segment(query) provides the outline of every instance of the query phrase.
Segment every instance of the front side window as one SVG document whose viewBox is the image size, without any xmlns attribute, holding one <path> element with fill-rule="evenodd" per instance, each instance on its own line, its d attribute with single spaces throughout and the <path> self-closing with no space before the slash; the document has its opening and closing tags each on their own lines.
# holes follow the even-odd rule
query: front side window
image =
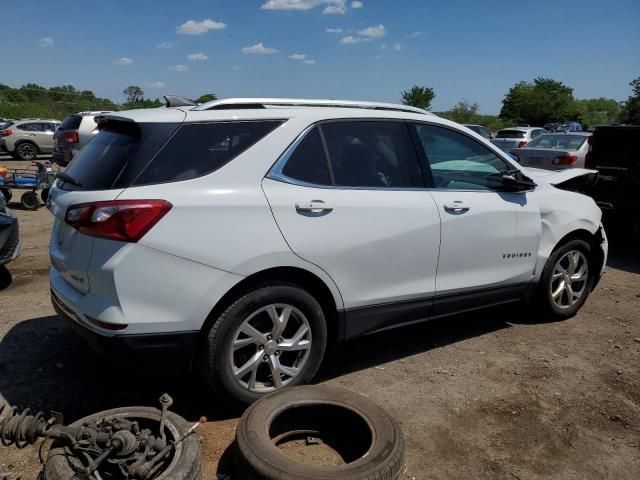
<svg viewBox="0 0 640 480">
<path fill-rule="evenodd" d="M 463 134 L 447 128 L 423 124 L 413 124 L 414 131 L 422 146 L 433 177 L 434 187 L 439 188 L 473 190 L 490 190 L 502 187 L 502 174 L 511 168 L 509 164 L 479 142 Z"/>
<path fill-rule="evenodd" d="M 351 121 L 325 124 L 320 127 L 325 140 L 335 186 L 350 187 L 399 188 L 408 188 L 413 187 L 407 155 L 397 122 L 371 121 Z"/>
</svg>

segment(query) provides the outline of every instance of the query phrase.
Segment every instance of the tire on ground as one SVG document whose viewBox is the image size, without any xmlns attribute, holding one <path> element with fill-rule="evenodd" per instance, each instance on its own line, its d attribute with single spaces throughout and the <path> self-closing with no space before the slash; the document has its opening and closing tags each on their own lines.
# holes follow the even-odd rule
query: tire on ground
<svg viewBox="0 0 640 480">
<path fill-rule="evenodd" d="M 202 476 L 202 452 L 198 435 L 194 434 L 188 436 L 177 445 L 174 457 L 168 468 L 153 480 L 200 480 Z M 76 471 L 70 462 L 69 449 L 55 440 L 48 454 L 44 469 L 44 479 L 49 480 L 69 480 L 75 477 Z M 75 422 L 70 426 L 79 426 L 106 417 L 133 417 L 156 421 L 160 421 L 161 412 L 155 408 L 147 407 L 124 407 L 101 412 L 85 417 Z M 182 418 L 172 412 L 168 412 L 166 418 L 166 428 L 174 440 L 187 432 L 189 427 Z"/>
<path fill-rule="evenodd" d="M 250 480 L 336 480 L 340 479 L 359 480 L 389 480 L 398 478 L 404 467 L 405 444 L 399 425 L 390 415 L 370 400 L 357 394 L 341 389 L 321 385 L 299 387 L 278 391 L 256 402 L 246 410 L 237 427 L 236 438 L 237 443 L 236 466 L 239 478 Z M 307 435 L 330 439 L 356 455 L 344 460 L 349 463 L 338 466 L 325 467 L 301 462 L 282 453 L 275 443 L 287 438 L 287 431 L 294 435 Z"/>
<path fill-rule="evenodd" d="M 557 247 L 552 253 L 545 264 L 537 290 L 535 298 L 535 307 L 544 318 L 555 320 L 560 320 L 569 318 L 575 315 L 584 304 L 592 289 L 596 273 L 595 269 L 599 267 L 594 265 L 591 253 L 591 245 L 585 241 L 580 239 L 574 239 L 564 243 Z M 588 276 L 586 286 L 583 294 L 576 304 L 564 309 L 557 307 L 553 301 L 550 289 L 550 284 L 556 263 L 570 250 L 577 250 L 581 252 L 585 255 L 588 265 Z"/>
<path fill-rule="evenodd" d="M 39 204 L 37 196 L 34 191 L 26 191 L 21 197 L 21 203 L 22 207 L 28 210 L 33 210 L 37 209 Z"/>
<path fill-rule="evenodd" d="M 279 302 L 291 304 L 300 310 L 306 317 L 310 324 L 312 341 L 309 357 L 302 370 L 286 387 L 291 387 L 308 383 L 312 380 L 322 362 L 327 342 L 327 326 L 322 308 L 316 299 L 309 293 L 296 285 L 282 282 L 255 288 L 234 301 L 214 322 L 205 338 L 205 344 L 199 360 L 199 366 L 208 384 L 221 400 L 231 405 L 243 404 L 247 405 L 265 396 L 264 393 L 251 392 L 238 384 L 232 374 L 229 362 L 229 353 L 235 332 L 245 319 L 260 307 Z"/>
</svg>

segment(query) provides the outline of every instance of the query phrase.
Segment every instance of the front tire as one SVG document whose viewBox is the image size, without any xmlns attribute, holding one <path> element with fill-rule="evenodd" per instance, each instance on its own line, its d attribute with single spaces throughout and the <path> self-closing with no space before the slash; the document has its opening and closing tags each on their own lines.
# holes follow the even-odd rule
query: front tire
<svg viewBox="0 0 640 480">
<path fill-rule="evenodd" d="M 542 314 L 548 318 L 560 320 L 569 318 L 575 315 L 584 304 L 593 287 L 595 269 L 592 261 L 591 248 L 590 244 L 583 240 L 575 239 L 568 242 L 556 248 L 552 253 L 545 265 L 538 288 L 536 302 Z"/>
<path fill-rule="evenodd" d="M 234 302 L 216 319 L 207 335 L 201 367 L 210 386 L 221 398 L 248 404 L 274 391 L 287 387 L 308 383 L 315 375 L 323 359 L 327 340 L 327 328 L 322 308 L 315 298 L 303 289 L 291 284 L 277 284 L 258 288 L 243 295 Z"/>
</svg>

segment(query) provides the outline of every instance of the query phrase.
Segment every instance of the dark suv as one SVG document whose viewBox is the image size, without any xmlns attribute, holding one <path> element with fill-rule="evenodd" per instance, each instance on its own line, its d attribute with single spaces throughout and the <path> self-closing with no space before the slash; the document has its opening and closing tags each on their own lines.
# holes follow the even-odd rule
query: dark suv
<svg viewBox="0 0 640 480">
<path fill-rule="evenodd" d="M 589 192 L 601 209 L 618 219 L 624 219 L 633 223 L 640 222 L 640 126 L 600 126 L 595 128 L 593 135 L 589 139 L 590 146 L 585 161 L 585 167 L 599 170 L 599 181 Z"/>
</svg>

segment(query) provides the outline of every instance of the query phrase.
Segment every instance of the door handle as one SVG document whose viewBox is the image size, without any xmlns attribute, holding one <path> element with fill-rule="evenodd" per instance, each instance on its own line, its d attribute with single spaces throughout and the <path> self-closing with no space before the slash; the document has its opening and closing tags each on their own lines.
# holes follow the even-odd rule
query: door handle
<svg viewBox="0 0 640 480">
<path fill-rule="evenodd" d="M 333 207 L 326 203 L 320 200 L 312 200 L 314 201 L 302 202 L 295 203 L 295 207 L 298 212 L 310 212 L 314 213 L 329 212 L 333 210 Z"/>
<path fill-rule="evenodd" d="M 450 212 L 448 213 L 460 214 L 465 213 L 470 210 L 470 207 L 466 206 L 463 202 L 459 201 L 454 201 L 453 204 L 445 204 L 444 207 L 445 211 Z"/>
</svg>

